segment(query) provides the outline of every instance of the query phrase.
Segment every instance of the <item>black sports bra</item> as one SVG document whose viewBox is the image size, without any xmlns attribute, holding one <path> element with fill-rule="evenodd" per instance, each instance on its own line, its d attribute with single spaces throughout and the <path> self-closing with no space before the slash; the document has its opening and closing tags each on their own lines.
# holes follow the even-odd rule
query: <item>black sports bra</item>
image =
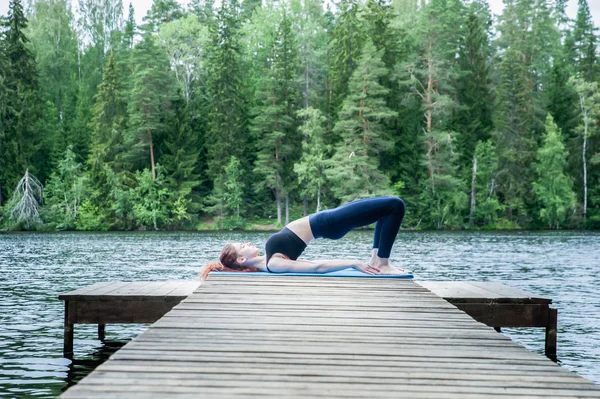
<svg viewBox="0 0 600 399">
<path fill-rule="evenodd" d="M 281 231 L 270 236 L 265 244 L 267 269 L 269 272 L 268 263 L 273 254 L 278 253 L 284 254 L 292 260 L 297 260 L 307 246 L 305 242 L 292 231 L 285 226 Z"/>
</svg>

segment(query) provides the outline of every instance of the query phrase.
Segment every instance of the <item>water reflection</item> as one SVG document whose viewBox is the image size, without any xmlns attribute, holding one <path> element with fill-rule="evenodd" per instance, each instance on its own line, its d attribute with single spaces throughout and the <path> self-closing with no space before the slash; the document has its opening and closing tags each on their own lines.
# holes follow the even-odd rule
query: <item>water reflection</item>
<svg viewBox="0 0 600 399">
<path fill-rule="evenodd" d="M 108 341 L 104 340 L 101 345 L 95 348 L 93 352 L 82 358 L 76 358 L 71 361 L 68 367 L 68 370 L 64 379 L 65 384 L 61 389 L 62 392 L 79 381 L 86 376 L 97 367 L 109 358 L 110 356 L 127 343 L 127 341 Z"/>
<path fill-rule="evenodd" d="M 110 345 L 103 346 L 97 339 L 97 325 L 75 325 L 75 363 L 62 359 L 63 329 L 63 305 L 57 298 L 59 294 L 101 281 L 116 280 L 126 281 L 188 279 L 195 279 L 201 265 L 217 258 L 221 247 L 227 241 L 252 241 L 261 248 L 269 234 L 232 232 L 214 233 L 141 232 L 136 233 L 71 233 L 49 234 L 30 233 L 0 234 L 0 288 L 4 298 L 0 306 L 0 396 L 15 397 L 53 397 L 94 368 L 93 362 L 105 360 L 115 348 L 112 343 L 123 343 L 142 332 L 145 326 L 135 325 L 107 325 L 106 338 Z M 600 302 L 598 264 L 600 257 L 600 233 L 590 232 L 427 232 L 401 231 L 391 261 L 414 272 L 418 280 L 463 280 L 498 281 L 553 299 L 558 311 L 558 355 L 563 365 L 600 384 Z M 307 259 L 353 257 L 368 259 L 372 232 L 353 232 L 333 245 L 331 241 L 318 240 L 309 246 L 303 256 Z M 544 329 L 503 329 L 504 333 L 537 353 L 544 354 Z"/>
</svg>

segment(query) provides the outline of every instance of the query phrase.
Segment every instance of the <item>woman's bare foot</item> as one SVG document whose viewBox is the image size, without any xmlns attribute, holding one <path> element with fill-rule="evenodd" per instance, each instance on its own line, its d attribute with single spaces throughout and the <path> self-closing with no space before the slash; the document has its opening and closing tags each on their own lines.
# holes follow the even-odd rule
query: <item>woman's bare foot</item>
<svg viewBox="0 0 600 399">
<path fill-rule="evenodd" d="M 398 267 L 396 267 L 389 264 L 388 265 L 382 266 L 378 266 L 376 267 L 380 270 L 380 274 L 387 275 L 403 275 L 408 273 L 403 269 Z"/>
<path fill-rule="evenodd" d="M 406 270 L 392 265 L 389 263 L 389 259 L 379 258 L 376 254 L 376 250 L 373 250 L 372 256 L 371 258 L 370 265 L 376 268 L 380 271 L 380 274 L 394 275 L 398 275 L 407 274 Z"/>
<path fill-rule="evenodd" d="M 375 248 L 373 249 L 372 250 L 371 257 L 369 263 L 370 265 L 374 265 L 377 261 L 378 262 L 377 252 L 378 250 L 379 249 Z"/>
</svg>

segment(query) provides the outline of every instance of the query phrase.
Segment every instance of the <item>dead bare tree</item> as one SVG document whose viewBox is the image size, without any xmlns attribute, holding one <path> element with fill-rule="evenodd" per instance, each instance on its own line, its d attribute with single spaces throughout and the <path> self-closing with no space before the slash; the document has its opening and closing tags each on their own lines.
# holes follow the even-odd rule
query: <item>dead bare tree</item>
<svg viewBox="0 0 600 399">
<path fill-rule="evenodd" d="M 10 213 L 10 221 L 18 225 L 29 228 L 42 222 L 39 216 L 39 208 L 43 201 L 43 186 L 37 178 L 29 173 L 29 170 L 27 169 L 24 176 L 19 182 L 13 194 L 13 199 L 18 199 L 17 203 Z"/>
</svg>

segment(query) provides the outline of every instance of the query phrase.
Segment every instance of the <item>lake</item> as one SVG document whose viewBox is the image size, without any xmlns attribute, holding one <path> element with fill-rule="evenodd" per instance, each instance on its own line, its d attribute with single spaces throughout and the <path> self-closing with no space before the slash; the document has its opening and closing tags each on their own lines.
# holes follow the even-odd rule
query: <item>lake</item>
<svg viewBox="0 0 600 399">
<path fill-rule="evenodd" d="M 59 294 L 101 281 L 114 280 L 127 281 L 185 279 L 196 279 L 201 265 L 217 258 L 221 247 L 227 241 L 251 241 L 261 248 L 270 233 L 220 232 L 216 233 L 171 232 L 112 232 L 108 233 L 26 233 L 0 234 L 0 288 L 3 296 L 0 311 L 0 397 L 56 397 L 68 386 L 79 380 L 126 342 L 144 330 L 144 325 L 107 325 L 105 346 L 96 339 L 96 325 L 75 325 L 75 362 L 62 358 L 64 304 L 56 299 Z M 392 256 L 393 263 L 412 271 L 418 280 L 462 280 L 497 281 L 551 298 L 558 309 L 558 358 L 561 365 L 595 382 L 600 384 L 600 233 L 577 231 L 553 232 L 428 232 L 400 231 Z M 317 240 L 308 247 L 302 258 L 359 258 L 365 260 L 369 258 L 372 231 L 354 231 L 339 241 Z M 503 329 L 503 333 L 535 352 L 544 354 L 544 329 Z"/>
</svg>

